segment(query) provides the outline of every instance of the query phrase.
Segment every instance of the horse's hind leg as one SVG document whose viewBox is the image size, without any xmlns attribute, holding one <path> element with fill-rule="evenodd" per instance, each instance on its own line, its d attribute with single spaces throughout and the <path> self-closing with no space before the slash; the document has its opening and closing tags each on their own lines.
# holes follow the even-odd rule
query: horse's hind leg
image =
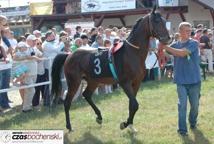
<svg viewBox="0 0 214 144">
<path fill-rule="evenodd" d="M 76 81 L 70 80 L 72 79 L 67 79 L 68 89 L 67 96 L 66 94 L 66 99 L 64 101 L 64 107 L 66 119 L 66 128 L 70 131 L 68 132 L 72 131 L 72 128 L 70 122 L 70 118 L 69 111 L 71 104 L 71 102 L 75 94 L 78 89 L 79 86 L 81 82 L 81 80 Z"/>
<path fill-rule="evenodd" d="M 85 99 L 93 109 L 95 113 L 97 116 L 96 121 L 98 124 L 102 124 L 102 116 L 100 111 L 93 101 L 92 99 L 92 95 L 94 91 L 97 87 L 97 84 L 94 84 L 88 83 L 87 88 L 85 90 L 82 95 L 83 95 Z"/>
</svg>

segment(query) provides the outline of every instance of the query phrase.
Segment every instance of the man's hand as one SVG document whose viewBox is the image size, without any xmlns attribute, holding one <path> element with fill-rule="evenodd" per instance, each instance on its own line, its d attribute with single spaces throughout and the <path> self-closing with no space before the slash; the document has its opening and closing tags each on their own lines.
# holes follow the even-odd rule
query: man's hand
<svg viewBox="0 0 214 144">
<path fill-rule="evenodd" d="M 168 46 L 162 43 L 159 43 L 158 47 L 160 51 L 162 51 Z"/>
</svg>

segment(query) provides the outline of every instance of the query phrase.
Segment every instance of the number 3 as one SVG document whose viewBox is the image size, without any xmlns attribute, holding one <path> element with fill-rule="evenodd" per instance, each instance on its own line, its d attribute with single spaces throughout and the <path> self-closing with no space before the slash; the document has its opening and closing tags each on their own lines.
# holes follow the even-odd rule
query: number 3
<svg viewBox="0 0 214 144">
<path fill-rule="evenodd" d="M 97 58 L 94 60 L 95 67 L 94 70 L 95 74 L 99 75 L 101 73 L 100 60 L 101 59 Z"/>
</svg>

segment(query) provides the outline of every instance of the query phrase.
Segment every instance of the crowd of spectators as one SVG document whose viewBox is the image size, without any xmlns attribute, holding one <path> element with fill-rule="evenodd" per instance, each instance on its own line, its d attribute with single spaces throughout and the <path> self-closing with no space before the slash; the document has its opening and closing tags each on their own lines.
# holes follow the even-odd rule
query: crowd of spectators
<svg viewBox="0 0 214 144">
<path fill-rule="evenodd" d="M 94 27 L 89 30 L 88 29 L 84 29 L 80 26 L 76 26 L 76 33 L 72 36 L 72 29 L 67 27 L 63 30 L 57 33 L 55 28 L 51 28 L 43 35 L 40 30 L 35 30 L 31 33 L 27 33 L 24 35 L 14 39 L 13 30 L 12 32 L 7 24 L 7 18 L 3 16 L 0 16 L 0 32 L 1 30 L 0 39 L 0 89 L 10 88 L 11 82 L 13 86 L 21 86 L 44 82 L 49 80 L 49 77 L 51 65 L 51 61 L 47 60 L 53 58 L 60 53 L 70 53 L 74 52 L 79 48 L 91 49 L 94 48 L 103 47 L 110 48 L 116 42 L 125 40 L 129 34 L 130 30 L 124 27 L 120 28 L 114 27 L 112 28 Z M 155 38 L 151 37 L 149 46 L 149 50 L 146 62 L 147 76 L 146 74 L 145 80 L 160 80 L 162 75 L 160 74 L 166 72 L 169 77 L 173 77 L 173 59 L 169 54 L 165 55 L 162 51 L 158 50 L 158 42 Z M 42 101 L 44 106 L 50 106 L 51 97 L 50 96 L 49 85 L 43 85 L 39 86 L 21 89 L 19 90 L 22 101 L 22 112 L 29 112 L 34 108 L 36 109 L 40 107 Z M 205 28 L 201 25 L 198 25 L 197 28 L 192 30 L 192 38 L 196 40 L 200 43 L 200 49 L 201 59 L 206 62 L 208 62 L 208 70 L 211 74 L 213 71 L 213 61 L 212 46 L 214 46 L 213 35 L 212 31 Z M 6 92 L 3 93 L 0 93 L 0 110 L 10 108 L 10 101 Z M 103 91 L 110 94 L 115 86 L 109 85 L 105 85 L 95 91 L 97 92 Z M 174 36 L 174 41 L 179 40 L 179 35 L 177 32 Z M 156 55 L 158 52 L 158 58 Z"/>
<path fill-rule="evenodd" d="M 108 29 L 110 28 L 105 29 L 101 26 L 97 28 L 96 27 L 89 29 L 84 29 L 80 26 L 76 26 L 76 32 L 73 36 L 71 33 L 71 29 L 66 27 L 65 29 L 57 33 L 55 28 L 50 28 L 46 33 L 42 33 L 38 30 L 35 30 L 31 33 L 27 33 L 24 35 L 15 38 L 7 23 L 7 18 L 3 16 L 0 16 L 1 46 L 0 78 L 0 89 L 5 89 L 15 85 L 17 87 L 30 85 L 43 82 L 50 80 L 49 79 L 50 70 L 52 63 L 49 59 L 53 59 L 57 54 L 62 53 L 71 53 L 76 51 L 79 47 L 87 49 L 91 49 L 95 48 L 102 47 L 110 48 L 116 40 L 124 40 L 129 32 L 128 29 L 124 28 L 118 29 L 119 28 Z M 20 89 L 19 91 L 22 101 L 22 112 L 30 112 L 33 108 L 37 109 L 42 105 L 46 106 L 50 106 L 51 99 L 50 96 L 49 85 L 43 85 L 39 86 Z M 10 102 L 11 102 L 8 98 L 8 92 L 0 93 L 0 110 L 10 109 Z M 114 86 L 108 85 L 99 87 L 99 89 L 95 91 L 98 92 L 111 93 Z"/>
</svg>

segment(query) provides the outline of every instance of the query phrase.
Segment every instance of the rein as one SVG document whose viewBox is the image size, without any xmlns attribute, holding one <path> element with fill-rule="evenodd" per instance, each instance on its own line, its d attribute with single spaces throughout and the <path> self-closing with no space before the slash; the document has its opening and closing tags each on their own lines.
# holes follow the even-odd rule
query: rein
<svg viewBox="0 0 214 144">
<path fill-rule="evenodd" d="M 151 21 L 151 16 L 150 14 L 148 22 L 149 26 L 150 33 L 153 38 L 154 36 L 155 35 L 153 31 L 153 27 Z"/>
<path fill-rule="evenodd" d="M 156 60 L 151 69 L 153 69 L 157 63 L 158 61 L 158 55 L 155 51 L 154 53 L 156 56 Z"/>
</svg>

